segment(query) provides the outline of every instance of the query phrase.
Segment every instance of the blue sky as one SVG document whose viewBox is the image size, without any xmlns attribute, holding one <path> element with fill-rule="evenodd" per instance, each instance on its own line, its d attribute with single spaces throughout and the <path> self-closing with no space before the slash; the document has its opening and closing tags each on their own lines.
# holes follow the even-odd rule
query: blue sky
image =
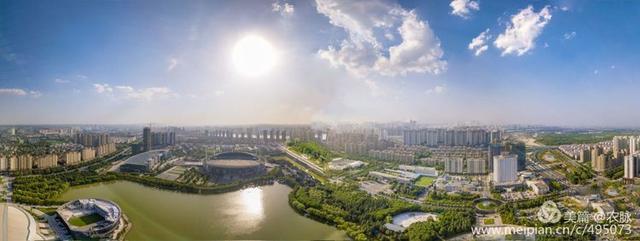
<svg viewBox="0 0 640 241">
<path fill-rule="evenodd" d="M 304 123 L 312 121 L 394 121 L 416 120 L 427 123 L 454 123 L 471 122 L 504 124 L 512 123 L 590 126 L 637 126 L 640 118 L 639 77 L 640 1 L 489 1 L 485 0 L 425 1 L 163 1 L 1 1 L 0 5 L 0 108 L 2 124 L 69 123 L 159 123 L 192 125 L 209 124 Z M 234 45 L 246 35 L 259 36 L 269 42 L 277 53 L 277 64 L 265 75 L 248 77 L 231 65 Z M 475 38 L 477 44 L 469 48 Z"/>
</svg>

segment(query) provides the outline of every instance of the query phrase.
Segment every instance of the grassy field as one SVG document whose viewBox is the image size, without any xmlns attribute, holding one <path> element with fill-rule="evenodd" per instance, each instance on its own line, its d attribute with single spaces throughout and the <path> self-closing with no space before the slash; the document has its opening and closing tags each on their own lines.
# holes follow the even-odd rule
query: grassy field
<svg viewBox="0 0 640 241">
<path fill-rule="evenodd" d="M 52 215 L 56 214 L 56 212 L 57 208 L 38 208 L 38 210 L 39 210 L 46 214 L 51 216 Z"/>
<path fill-rule="evenodd" d="M 478 204 L 477 203 L 477 207 L 480 209 L 485 210 L 492 210 L 496 208 L 498 206 L 493 202 L 482 202 Z"/>
<path fill-rule="evenodd" d="M 495 224 L 495 220 L 491 218 L 489 219 L 484 219 L 484 224 L 487 225 L 491 225 Z"/>
<path fill-rule="evenodd" d="M 69 223 L 73 225 L 81 227 L 82 226 L 84 226 L 98 222 L 103 220 L 103 217 L 96 213 L 93 213 L 93 214 L 76 217 L 69 219 Z"/>
<path fill-rule="evenodd" d="M 423 176 L 419 178 L 415 183 L 416 186 L 427 187 L 431 185 L 434 181 L 435 179 L 431 177 L 430 177 Z"/>
<path fill-rule="evenodd" d="M 536 142 L 546 145 L 554 146 L 568 144 L 587 144 L 596 143 L 604 141 L 610 141 L 615 136 L 632 135 L 636 135 L 640 134 L 640 132 L 636 131 L 603 131 L 601 132 L 570 133 L 552 134 L 542 134 L 536 138 Z"/>
</svg>

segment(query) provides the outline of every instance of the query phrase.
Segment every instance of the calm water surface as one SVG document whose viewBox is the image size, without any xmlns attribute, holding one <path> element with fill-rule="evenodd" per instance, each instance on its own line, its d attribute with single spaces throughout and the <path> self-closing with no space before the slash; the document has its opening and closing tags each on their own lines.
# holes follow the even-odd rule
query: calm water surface
<svg viewBox="0 0 640 241">
<path fill-rule="evenodd" d="M 314 239 L 343 240 L 347 239 L 345 233 L 333 227 L 312 220 L 295 213 L 288 203 L 288 194 L 292 189 L 281 184 L 245 189 L 224 194 L 204 195 L 187 194 L 161 190 L 125 181 L 75 187 L 65 193 L 60 199 L 67 200 L 81 198 L 103 198 L 117 202 L 134 225 L 126 237 L 129 240 L 214 240 L 227 239 L 272 240 L 305 240 Z"/>
</svg>

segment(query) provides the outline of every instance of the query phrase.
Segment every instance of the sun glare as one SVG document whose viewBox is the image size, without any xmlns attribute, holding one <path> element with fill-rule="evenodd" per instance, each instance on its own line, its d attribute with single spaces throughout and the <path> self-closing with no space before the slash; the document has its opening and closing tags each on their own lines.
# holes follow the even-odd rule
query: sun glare
<svg viewBox="0 0 640 241">
<path fill-rule="evenodd" d="M 271 70 L 277 62 L 277 55 L 275 49 L 267 40 L 260 36 L 256 35 L 249 35 L 244 37 L 235 44 L 232 55 L 232 60 L 236 71 L 241 74 L 251 77 L 262 76 Z"/>
</svg>

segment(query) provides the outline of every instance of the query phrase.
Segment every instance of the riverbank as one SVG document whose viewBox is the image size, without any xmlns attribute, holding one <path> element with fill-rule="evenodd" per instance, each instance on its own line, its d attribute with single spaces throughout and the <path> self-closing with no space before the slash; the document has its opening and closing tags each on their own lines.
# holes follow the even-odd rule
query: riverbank
<svg viewBox="0 0 640 241">
<path fill-rule="evenodd" d="M 133 225 L 124 239 L 131 240 L 269 240 L 347 240 L 345 233 L 331 226 L 310 219 L 296 213 L 288 204 L 288 194 L 293 190 L 286 185 L 275 182 L 271 185 L 247 188 L 231 192 L 211 195 L 202 195 L 194 193 L 183 193 L 159 189 L 128 181 L 116 181 L 112 182 L 72 187 L 60 196 L 60 200 L 69 200 L 81 198 L 99 198 L 111 200 L 118 203 Z M 296 228 L 292 229 L 291 224 L 295 224 Z"/>
<path fill-rule="evenodd" d="M 275 168 L 265 175 L 244 181 L 217 185 L 197 185 L 181 183 L 162 179 L 150 176 L 146 176 L 137 174 L 111 173 L 101 174 L 89 171 L 79 171 L 62 174 L 58 174 L 34 176 L 25 176 L 17 177 L 14 181 L 14 202 L 33 205 L 51 205 L 62 204 L 56 199 L 69 188 L 82 185 L 123 180 L 134 182 L 150 187 L 186 193 L 203 194 L 217 194 L 239 190 L 248 187 L 271 184 L 275 181 L 281 179 L 284 181 L 285 177 L 279 168 Z"/>
</svg>

